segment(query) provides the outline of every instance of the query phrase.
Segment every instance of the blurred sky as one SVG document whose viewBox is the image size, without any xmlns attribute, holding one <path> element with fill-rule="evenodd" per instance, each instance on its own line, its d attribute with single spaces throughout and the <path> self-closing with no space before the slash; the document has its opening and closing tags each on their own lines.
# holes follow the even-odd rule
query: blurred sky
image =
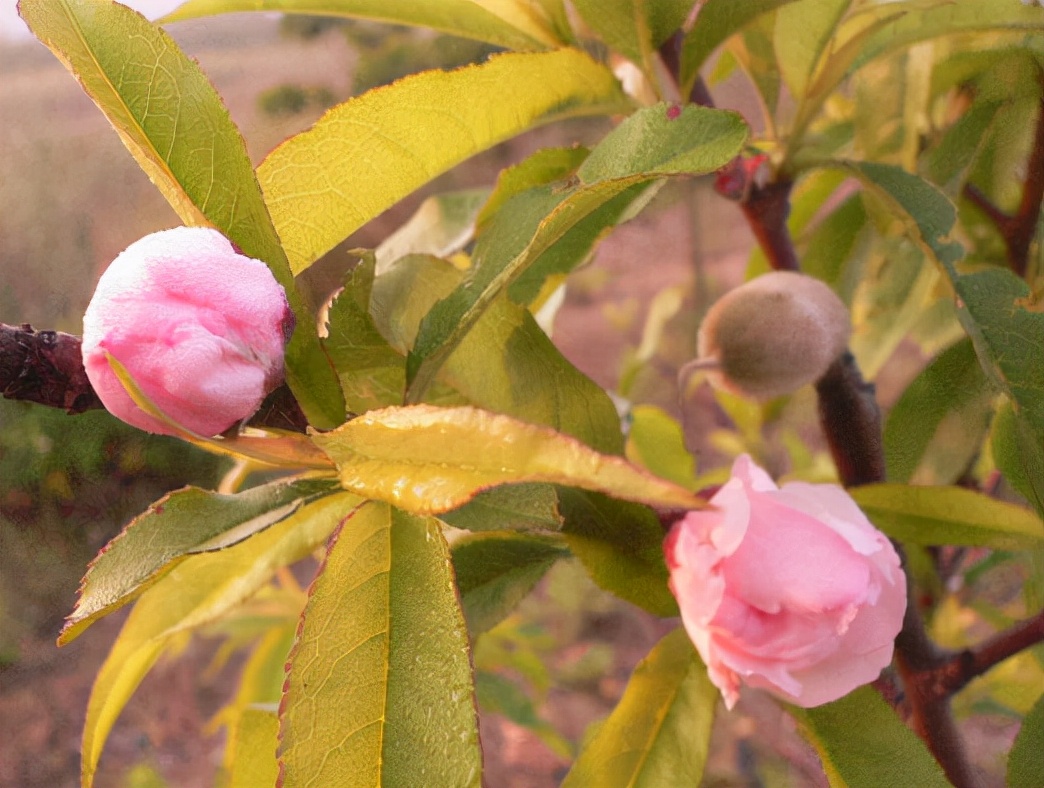
<svg viewBox="0 0 1044 788">
<path fill-rule="evenodd" d="M 16 0 L 0 0 L 0 37 L 10 39 L 23 40 L 33 37 L 17 15 L 16 6 Z M 139 10 L 152 20 L 170 12 L 185 0 L 122 0 L 123 4 Z"/>
</svg>

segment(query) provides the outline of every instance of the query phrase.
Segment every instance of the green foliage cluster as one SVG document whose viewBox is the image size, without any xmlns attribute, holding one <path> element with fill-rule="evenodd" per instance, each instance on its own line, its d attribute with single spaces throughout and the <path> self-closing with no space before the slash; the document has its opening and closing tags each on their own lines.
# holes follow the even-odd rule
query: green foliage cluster
<svg viewBox="0 0 1044 788">
<path fill-rule="evenodd" d="M 247 653 L 241 684 L 222 716 L 229 737 L 221 779 L 232 786 L 297 785 L 480 785 L 482 765 L 474 698 L 532 728 L 560 752 L 570 749 L 496 668 L 508 663 L 539 692 L 540 675 L 495 650 L 509 640 L 524 657 L 512 612 L 553 564 L 573 555 L 599 586 L 659 617 L 674 615 L 655 510 L 701 507 L 694 490 L 721 481 L 722 466 L 695 467 L 672 416 L 636 408 L 626 438 L 613 400 L 564 358 L 534 317 L 556 287 L 585 262 L 606 232 L 642 210 L 667 180 L 710 174 L 754 150 L 766 153 L 772 180 L 792 188 L 788 226 L 804 270 L 834 286 L 854 315 L 853 353 L 871 378 L 903 342 L 934 358 L 891 409 L 885 428 L 889 481 L 855 492 L 878 527 L 907 545 L 919 583 L 940 593 L 930 626 L 941 641 L 955 627 L 945 603 L 963 605 L 997 628 L 1041 607 L 1044 498 L 1044 373 L 1041 236 L 1019 256 L 986 204 L 1014 213 L 1022 191 L 1011 187 L 1010 171 L 1032 153 L 1044 59 L 1044 10 L 996 0 L 869 2 L 846 0 L 707 0 L 692 19 L 692 0 L 573 0 L 480 0 L 279 0 L 266 8 L 422 27 L 508 51 L 462 69 L 425 71 L 346 100 L 252 167 L 238 131 L 206 77 L 161 28 L 109 0 L 21 0 L 22 18 L 71 70 L 185 224 L 215 226 L 248 254 L 268 262 L 299 319 L 287 356 L 288 382 L 314 429 L 308 434 L 192 440 L 238 460 L 219 493 L 191 487 L 170 494 L 129 524 L 91 568 L 61 640 L 67 643 L 102 616 L 133 602 L 133 609 L 97 678 L 87 711 L 81 780 L 90 787 L 114 720 L 152 665 L 197 633 L 218 634 Z M 717 696 L 687 637 L 675 629 L 638 665 L 615 711 L 583 741 L 566 786 L 698 784 L 705 767 Z M 379 248 L 366 251 L 327 311 L 321 332 L 294 279 L 363 224 L 471 156 L 541 124 L 613 115 L 618 125 L 593 147 L 543 150 L 505 170 L 489 190 L 437 196 Z M 834 785 L 946 784 L 932 755 L 873 691 L 866 688 L 823 708 L 793 713 Z M 828 465 L 787 423 L 802 397 L 758 407 L 720 394 L 718 403 L 732 425 L 707 437 L 724 456 L 746 451 L 804 478 L 830 476 Z M 1014 569 L 1028 580 L 1022 598 L 992 605 L 979 596 L 947 597 L 940 544 L 993 552 L 964 577 L 971 595 L 995 567 Z M 1011 785 L 1030 785 L 1043 701 L 995 692 L 983 698 L 1026 721 L 1009 760 Z M 684 101 L 729 79 L 746 79 L 762 110 L 757 137 L 737 113 Z M 249 0 L 190 0 L 164 21 L 256 8 Z M 285 567 L 315 553 L 323 560 L 308 594 L 286 579 Z M 608 63 L 589 51 L 627 59 L 640 86 L 627 92 Z M 1028 688 L 1044 678 L 1040 650 L 1016 656 Z M 1009 502 L 961 486 L 995 477 L 1007 481 Z M 240 490 L 250 472 L 275 466 L 285 476 Z M 398 76 L 395 55 L 374 83 Z M 754 254 L 749 273 L 765 270 L 766 256 Z M 141 407 L 154 408 L 126 379 Z"/>
</svg>

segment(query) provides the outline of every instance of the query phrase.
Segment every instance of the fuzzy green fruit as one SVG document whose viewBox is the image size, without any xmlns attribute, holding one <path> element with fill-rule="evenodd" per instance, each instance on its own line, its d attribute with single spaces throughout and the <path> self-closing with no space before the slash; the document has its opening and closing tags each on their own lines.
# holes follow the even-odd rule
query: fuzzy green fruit
<svg viewBox="0 0 1044 788">
<path fill-rule="evenodd" d="M 762 400 L 790 393 L 804 385 L 815 382 L 846 349 L 851 332 L 850 318 L 844 303 L 825 283 L 812 277 L 792 272 L 773 272 L 761 276 L 729 292 L 712 306 L 702 322 L 698 335 L 698 358 L 682 371 L 706 370 L 712 385 L 739 395 Z"/>
</svg>

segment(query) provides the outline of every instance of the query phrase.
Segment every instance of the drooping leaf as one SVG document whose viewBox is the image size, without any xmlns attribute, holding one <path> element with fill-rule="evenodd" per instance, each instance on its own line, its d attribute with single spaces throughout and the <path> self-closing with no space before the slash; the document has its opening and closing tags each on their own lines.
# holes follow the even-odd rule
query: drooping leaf
<svg viewBox="0 0 1044 788">
<path fill-rule="evenodd" d="M 1040 785 L 1044 784 L 1044 761 L 1041 757 L 1041 741 L 1044 741 L 1044 693 L 1037 700 L 1032 709 L 1023 719 L 1021 727 L 1009 754 L 1007 770 L 1007 785 L 1011 787 Z"/>
<path fill-rule="evenodd" d="M 514 283 L 546 253 L 554 253 L 554 245 L 599 211 L 604 211 L 591 226 L 586 226 L 582 238 L 609 228 L 638 195 L 643 186 L 664 176 L 703 173 L 719 168 L 737 154 L 747 138 L 747 127 L 738 115 L 691 105 L 682 108 L 662 104 L 635 112 L 601 141 L 576 172 L 576 184 L 563 187 L 544 186 L 514 196 L 487 229 L 475 250 L 472 273 L 464 283 L 425 317 L 407 362 L 408 401 L 419 402 L 441 366 L 497 295 Z M 516 302 L 524 296 L 511 294 Z M 528 290 L 531 296 L 540 284 Z"/>
<path fill-rule="evenodd" d="M 978 451 L 989 424 L 993 395 L 979 364 L 970 340 L 964 340 L 952 346 L 930 363 L 910 385 L 889 413 L 884 427 L 884 441 L 888 480 L 895 482 L 909 482 L 933 442 L 938 436 L 945 420 L 958 419 L 969 431 L 968 451 L 960 451 L 961 447 L 955 446 L 949 433 L 944 434 L 945 446 L 939 451 L 949 456 L 958 455 L 952 466 L 959 475 L 974 453 Z M 945 482 L 957 481 L 955 475 Z"/>
<path fill-rule="evenodd" d="M 105 740 L 119 714 L 138 685 L 158 658 L 179 636 L 217 619 L 248 598 L 269 581 L 276 570 L 308 555 L 326 539 L 338 524 L 360 500 L 349 493 L 335 493 L 303 507 L 293 514 L 249 539 L 223 550 L 190 556 L 148 589 L 139 598 L 96 677 L 89 700 L 83 736 L 81 777 L 84 788 L 90 788 Z"/>
<path fill-rule="evenodd" d="M 544 427 L 527 424 L 512 418 L 468 407 L 446 408 L 418 405 L 369 412 L 328 433 L 313 433 L 313 439 L 337 464 L 342 486 L 365 497 L 383 500 L 416 514 L 436 514 L 454 509 L 472 499 L 480 491 L 506 483 L 547 482 L 581 487 L 629 499 L 667 506 L 699 508 L 704 502 L 682 487 L 660 479 L 616 456 L 600 454 L 574 439 Z"/>
<path fill-rule="evenodd" d="M 611 48 L 635 63 L 642 64 L 668 37 L 682 26 L 694 4 L 694 0 L 573 0 L 573 4 L 585 22 Z"/>
<path fill-rule="evenodd" d="M 651 405 L 637 405 L 631 411 L 632 422 L 627 439 L 626 456 L 633 462 L 646 468 L 660 477 L 673 481 L 689 489 L 693 489 L 696 479 L 694 458 L 685 445 L 682 426 L 662 409 Z"/>
<path fill-rule="evenodd" d="M 935 259 L 945 266 L 950 266 L 963 256 L 964 250 L 960 243 L 948 239 L 956 219 L 956 209 L 943 193 L 923 178 L 909 173 L 897 166 L 875 162 L 829 162 L 827 166 L 839 168 L 853 175 L 887 201 L 895 210 L 894 214 L 907 228 L 911 238 Z"/>
<path fill-rule="evenodd" d="M 443 258 L 447 258 L 463 249 L 473 238 L 477 216 L 491 194 L 488 188 L 476 188 L 438 194 L 424 200 L 408 221 L 382 241 L 375 251 L 378 271 L 383 271 L 397 260 L 410 254 L 423 254 Z"/>
<path fill-rule="evenodd" d="M 960 545 L 988 547 L 1003 550 L 1040 549 L 1044 544 L 1044 523 L 1027 509 L 961 487 L 922 487 L 897 484 L 875 484 L 854 488 L 849 492 L 874 524 L 890 537 L 920 545 Z"/>
<path fill-rule="evenodd" d="M 233 495 L 224 495 L 191 487 L 168 494 L 136 518 L 102 550 L 89 567 L 83 581 L 75 608 L 68 617 L 58 641 L 60 646 L 73 640 L 95 621 L 136 598 L 151 585 L 167 574 L 189 555 L 225 549 L 253 536 L 299 511 L 306 503 L 337 489 L 329 480 L 308 479 L 289 482 L 282 480 Z"/>
<path fill-rule="evenodd" d="M 658 616 L 666 617 L 678 615 L 677 604 L 668 587 L 668 573 L 661 545 L 665 535 L 659 520 L 649 508 L 632 503 L 611 499 L 597 493 L 565 488 L 559 488 L 559 506 L 564 519 L 562 531 L 571 550 L 598 586 Z"/>
<path fill-rule="evenodd" d="M 791 714 L 797 718 L 804 733 L 819 753 L 832 788 L 879 788 L 886 785 L 915 785 L 926 788 L 946 788 L 950 785 L 938 764 L 923 744 L 873 688 L 864 686 L 837 701 L 811 709 L 791 709 Z"/>
<path fill-rule="evenodd" d="M 506 530 L 533 531 L 558 531 L 563 521 L 557 507 L 558 499 L 554 486 L 546 484 L 516 484 L 491 489 L 477 494 L 473 499 L 459 508 L 440 515 L 440 519 L 456 528 L 474 531 Z"/>
<path fill-rule="evenodd" d="M 569 549 L 558 539 L 509 531 L 494 531 L 470 535 L 454 541 L 451 552 L 463 612 L 472 636 L 490 629 L 506 617 L 531 590 L 557 560 L 569 556 Z"/>
<path fill-rule="evenodd" d="M 838 23 L 851 5 L 851 0 L 802 0 L 779 8 L 776 14 L 774 34 L 774 46 L 780 72 L 792 96 L 802 97 L 817 63 Z"/>
<path fill-rule="evenodd" d="M 700 8 L 694 25 L 684 41 L 682 50 L 681 85 L 683 95 L 687 95 L 696 79 L 700 68 L 718 46 L 758 17 L 795 0 L 747 0 L 739 4 L 733 0 L 708 0 Z"/>
<path fill-rule="evenodd" d="M 711 729 L 720 692 L 709 680 L 705 668 L 683 629 L 678 628 L 663 638 L 635 669 L 620 701 L 612 713 L 582 750 L 563 784 L 563 788 L 581 788 L 598 785 L 602 788 L 658 788 L 671 785 L 700 785 L 709 750 Z"/>
<path fill-rule="evenodd" d="M 531 4 L 510 0 L 413 0 L 409 3 L 393 2 L 386 0 L 266 0 L 260 5 L 257 0 L 189 0 L 159 21 L 165 23 L 219 14 L 249 11 L 265 11 L 355 18 L 402 25 L 425 27 L 452 35 L 479 40 L 509 49 L 526 51 L 552 48 L 561 43 L 548 19 L 533 9 Z"/>
<path fill-rule="evenodd" d="M 234 745 L 232 764 L 227 784 L 228 788 L 259 788 L 263 786 L 275 786 L 278 778 L 278 763 L 276 759 L 276 749 L 278 745 L 278 718 L 275 704 L 264 706 L 256 706 L 245 709 L 239 718 L 233 739 Z"/>
<path fill-rule="evenodd" d="M 1034 506 L 1040 516 L 1044 519 L 1044 443 L 1034 438 L 1027 423 L 1017 418 L 1010 401 L 1005 401 L 995 414 L 990 441 L 991 452 L 995 464 L 1012 487 Z"/>
<path fill-rule="evenodd" d="M 356 413 L 401 403 L 405 387 L 405 356 L 396 350 L 381 333 L 370 312 L 371 298 L 376 260 L 371 256 L 359 262 L 350 274 L 341 293 L 332 301 L 327 312 L 328 334 L 322 341 L 337 372 L 349 411 Z"/>
<path fill-rule="evenodd" d="M 437 382 L 425 399 L 432 404 L 468 403 L 487 410 L 507 414 L 526 422 L 553 427 L 605 453 L 619 453 L 623 447 L 616 410 L 605 391 L 575 368 L 561 353 L 537 324 L 527 309 L 501 296 L 490 307 L 443 365 Z M 433 305 L 457 286 L 464 275 L 446 261 L 413 254 L 402 259 L 375 280 L 371 310 L 381 329 L 398 351 L 413 345 L 420 321 Z M 456 402 L 446 398 L 447 388 L 459 393 Z"/>
<path fill-rule="evenodd" d="M 346 521 L 332 541 L 302 618 L 298 641 L 288 663 L 288 676 L 280 718 L 282 785 L 287 788 L 315 785 L 350 787 L 425 785 L 480 786 L 481 762 L 466 628 L 457 601 L 448 549 L 438 521 L 411 516 L 372 501 L 361 507 Z"/>
<path fill-rule="evenodd" d="M 359 227 L 441 173 L 473 155 L 534 126 L 570 117 L 626 111 L 627 103 L 612 72 L 577 50 L 564 49 L 546 53 L 503 54 L 485 63 L 448 72 L 426 71 L 356 97 L 330 110 L 310 130 L 292 137 L 270 153 L 258 168 L 258 177 L 294 273 L 300 273 Z M 500 100 L 510 94 L 510 104 Z"/>
<path fill-rule="evenodd" d="M 171 38 L 131 9 L 107 0 L 84 2 L 25 0 L 18 5 L 21 15 L 35 35 L 57 55 L 108 119 L 126 147 L 187 226 L 215 226 L 247 255 L 265 262 L 285 291 L 298 323 L 286 353 L 288 382 L 309 419 L 318 427 L 330 428 L 344 421 L 344 410 L 334 376 L 318 344 L 313 318 L 297 293 L 286 256 L 266 206 L 243 141 L 220 98 L 195 61 L 185 55 Z"/>
</svg>

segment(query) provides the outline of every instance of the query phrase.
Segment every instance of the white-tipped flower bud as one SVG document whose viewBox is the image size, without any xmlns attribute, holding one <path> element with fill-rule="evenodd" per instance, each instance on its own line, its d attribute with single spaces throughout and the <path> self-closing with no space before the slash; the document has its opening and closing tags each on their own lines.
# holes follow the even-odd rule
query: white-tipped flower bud
<svg viewBox="0 0 1044 788">
<path fill-rule="evenodd" d="M 735 288 L 715 303 L 706 314 L 698 333 L 698 358 L 687 369 L 706 369 L 711 385 L 740 395 L 762 400 L 790 393 L 804 385 L 817 381 L 846 349 L 851 331 L 850 318 L 844 303 L 826 284 L 815 278 L 794 272 L 771 272 Z"/>
</svg>

